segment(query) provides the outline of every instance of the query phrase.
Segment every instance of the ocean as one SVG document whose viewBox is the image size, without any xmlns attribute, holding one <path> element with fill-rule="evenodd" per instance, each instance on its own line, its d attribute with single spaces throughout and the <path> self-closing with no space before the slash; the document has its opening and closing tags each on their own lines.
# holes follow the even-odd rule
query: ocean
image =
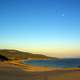
<svg viewBox="0 0 80 80">
<path fill-rule="evenodd" d="M 26 60 L 22 62 L 25 64 L 30 64 L 36 66 L 43 66 L 52 67 L 56 67 L 59 68 L 57 67 L 62 68 L 77 68 L 78 67 L 79 69 L 80 65 L 80 59 L 79 58 L 75 59 L 77 58 L 73 59 L 75 58 L 71 59 L 64 59 L 50 60 Z"/>
</svg>

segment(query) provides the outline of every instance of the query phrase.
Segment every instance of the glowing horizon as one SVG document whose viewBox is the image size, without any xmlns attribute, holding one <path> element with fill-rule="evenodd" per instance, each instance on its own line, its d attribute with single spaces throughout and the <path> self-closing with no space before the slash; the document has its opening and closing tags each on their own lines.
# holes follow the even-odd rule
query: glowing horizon
<svg viewBox="0 0 80 80">
<path fill-rule="evenodd" d="M 13 49 L 13 50 L 20 50 L 20 51 L 30 52 L 34 54 L 43 54 L 48 56 L 52 56 L 52 57 L 59 57 L 59 58 L 68 58 L 68 57 L 80 57 L 80 47 L 76 45 L 74 45 L 77 46 L 77 47 L 74 47 L 74 46 L 73 47 L 70 47 L 70 46 L 68 48 L 65 48 L 65 47 L 60 47 L 60 46 L 59 47 L 49 47 L 50 45 L 48 47 L 40 47 L 40 46 L 37 46 L 37 48 L 33 46 L 33 47 L 29 46 L 28 47 L 27 46 L 26 47 L 20 46 L 20 45 L 16 46 L 14 45 L 14 46 L 5 46 L 5 47 L 4 46 L 3 47 L 1 45 L 0 48 L 2 48 L 2 49 Z M 78 48 L 77 48 L 78 47 Z"/>
</svg>

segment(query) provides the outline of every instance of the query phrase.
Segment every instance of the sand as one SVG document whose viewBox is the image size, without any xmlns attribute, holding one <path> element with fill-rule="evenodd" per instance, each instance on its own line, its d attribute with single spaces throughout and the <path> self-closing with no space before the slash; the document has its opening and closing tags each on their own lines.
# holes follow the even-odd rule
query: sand
<svg viewBox="0 0 80 80">
<path fill-rule="evenodd" d="M 80 68 L 77 68 L 73 69 L 75 68 L 63 69 L 55 68 L 41 67 L 29 65 L 25 65 L 20 63 L 20 61 L 8 61 L 10 62 L 6 62 L 0 63 L 0 80 L 80 80 Z"/>
</svg>

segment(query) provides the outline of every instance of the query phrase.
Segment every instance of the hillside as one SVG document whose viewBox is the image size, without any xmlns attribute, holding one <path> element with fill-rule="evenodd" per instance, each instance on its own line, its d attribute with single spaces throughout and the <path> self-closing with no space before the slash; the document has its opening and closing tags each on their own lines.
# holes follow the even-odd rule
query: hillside
<svg viewBox="0 0 80 80">
<path fill-rule="evenodd" d="M 11 50 L 5 49 L 1 49 L 0 51 L 0 55 L 2 55 L 8 58 L 9 59 L 15 60 L 28 59 L 58 59 L 54 57 L 49 57 L 44 55 L 38 54 L 33 54 L 28 52 L 24 52 L 16 50 Z"/>
</svg>

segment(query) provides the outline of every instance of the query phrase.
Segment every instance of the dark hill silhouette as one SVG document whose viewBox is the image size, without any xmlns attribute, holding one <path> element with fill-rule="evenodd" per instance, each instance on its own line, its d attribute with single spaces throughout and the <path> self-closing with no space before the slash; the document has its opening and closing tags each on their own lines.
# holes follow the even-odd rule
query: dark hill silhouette
<svg viewBox="0 0 80 80">
<path fill-rule="evenodd" d="M 2 55 L 0 55 L 0 61 L 5 61 L 10 60 L 8 58 Z"/>
</svg>

